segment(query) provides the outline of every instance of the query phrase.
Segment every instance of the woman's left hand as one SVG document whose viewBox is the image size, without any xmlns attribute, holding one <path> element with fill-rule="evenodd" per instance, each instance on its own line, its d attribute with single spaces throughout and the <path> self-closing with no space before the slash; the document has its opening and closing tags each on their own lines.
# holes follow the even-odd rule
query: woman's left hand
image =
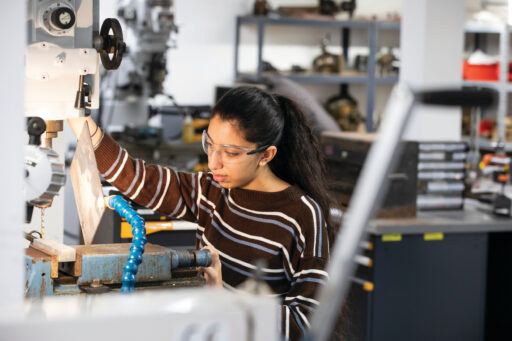
<svg viewBox="0 0 512 341">
<path fill-rule="evenodd" d="M 197 267 L 200 274 L 204 274 L 205 280 L 207 285 L 217 287 L 222 287 L 222 279 L 221 264 L 219 254 L 216 249 L 211 246 L 206 246 L 201 249 L 208 249 L 211 253 L 211 265 L 208 267 Z"/>
</svg>

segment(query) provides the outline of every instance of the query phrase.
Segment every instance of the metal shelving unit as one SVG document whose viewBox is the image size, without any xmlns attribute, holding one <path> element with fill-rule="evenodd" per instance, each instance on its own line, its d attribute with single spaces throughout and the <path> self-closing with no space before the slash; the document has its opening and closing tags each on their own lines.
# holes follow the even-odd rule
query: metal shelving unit
<svg viewBox="0 0 512 341">
<path fill-rule="evenodd" d="M 336 28 L 366 29 L 368 33 L 368 40 L 369 54 L 367 70 L 366 74 L 354 76 L 349 75 L 295 74 L 280 74 L 294 81 L 305 83 L 343 84 L 366 84 L 367 90 L 366 109 L 367 107 L 366 126 L 368 131 L 374 131 L 373 113 L 375 105 L 375 92 L 377 84 L 394 84 L 398 82 L 398 77 L 376 77 L 376 60 L 370 56 L 376 56 L 378 34 L 380 30 L 400 30 L 400 22 L 341 21 L 329 20 L 316 20 L 292 18 L 273 18 L 253 16 L 240 16 L 236 18 L 234 72 L 236 78 L 243 78 L 258 81 L 264 74 L 262 67 L 263 49 L 265 33 L 265 26 L 273 25 Z M 495 89 L 499 94 L 499 98 L 496 121 L 498 126 L 498 137 L 505 142 L 505 119 L 508 109 L 507 96 L 512 90 L 512 84 L 508 80 L 508 67 L 501 67 L 498 81 L 463 81 L 463 86 L 471 86 Z M 257 69 L 255 73 L 240 72 L 238 68 L 240 37 L 240 26 L 249 24 L 257 25 L 257 40 Z M 509 48 L 511 27 L 507 25 L 495 25 L 468 23 L 464 29 L 465 33 L 499 34 L 500 65 L 509 65 Z M 510 143 L 506 143 L 507 150 L 511 150 Z"/>
<path fill-rule="evenodd" d="M 398 77 L 378 77 L 375 75 L 376 71 L 376 60 L 378 32 L 381 30 L 399 30 L 400 26 L 398 22 L 345 21 L 325 20 L 317 20 L 290 18 L 274 18 L 251 16 L 241 16 L 236 18 L 234 69 L 235 78 L 242 78 L 254 80 L 259 80 L 264 74 L 262 68 L 262 61 L 265 30 L 265 26 L 272 25 L 333 28 L 344 29 L 366 29 L 368 33 L 368 39 L 369 55 L 367 67 L 367 73 L 355 76 L 310 74 L 282 74 L 286 77 L 297 82 L 310 83 L 345 84 L 366 84 L 367 90 L 366 109 L 367 107 L 366 124 L 367 131 L 374 131 L 373 113 L 375 105 L 375 89 L 377 84 L 393 84 L 398 81 Z M 257 44 L 258 46 L 257 69 L 255 73 L 248 73 L 240 72 L 238 68 L 240 37 L 240 27 L 247 24 L 252 24 L 257 26 Z"/>
<path fill-rule="evenodd" d="M 512 85 L 508 80 L 509 50 L 511 27 L 508 25 L 494 25 L 469 23 L 465 25 L 465 33 L 471 33 L 494 34 L 499 34 L 499 56 L 500 72 L 498 81 L 464 81 L 463 86 L 471 86 L 489 88 L 497 91 L 499 95 L 496 118 L 496 123 L 498 127 L 498 137 L 501 141 L 505 142 L 505 120 L 508 110 L 508 93 L 512 92 Z M 507 150 L 512 150 L 512 149 L 508 148 L 510 144 L 507 142 Z M 492 147 L 492 143 L 488 143 L 488 147 Z"/>
</svg>

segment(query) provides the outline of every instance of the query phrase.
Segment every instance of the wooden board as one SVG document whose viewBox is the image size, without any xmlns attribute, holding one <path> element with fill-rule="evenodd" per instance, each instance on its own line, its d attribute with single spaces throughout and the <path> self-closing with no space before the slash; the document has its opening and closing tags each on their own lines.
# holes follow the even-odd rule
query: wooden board
<svg viewBox="0 0 512 341">
<path fill-rule="evenodd" d="M 51 263 L 51 278 L 58 278 L 58 272 L 59 268 L 58 255 L 51 252 L 47 250 L 41 249 L 40 247 L 33 245 L 32 245 L 27 249 L 26 254 L 36 258 L 33 258 L 33 263 L 34 261 L 43 260 L 43 262 L 49 261 L 48 260 L 48 256 Z M 41 256 L 41 254 L 46 255 L 47 257 Z"/>
<path fill-rule="evenodd" d="M 82 245 L 77 245 L 71 246 L 76 250 L 76 254 L 81 256 L 84 255 L 98 255 L 121 254 L 129 254 L 130 252 L 131 243 L 119 243 L 115 244 L 104 244 Z M 144 255 L 151 254 L 151 253 L 168 252 L 168 249 L 162 246 L 155 244 L 147 243 L 145 246 Z"/>
<path fill-rule="evenodd" d="M 98 172 L 94 152 L 87 122 L 86 121 L 81 133 L 70 169 L 71 179 L 74 191 L 75 200 L 77 207 L 79 219 L 85 245 L 91 244 L 104 212 L 105 208 L 101 183 Z"/>
<path fill-rule="evenodd" d="M 58 262 L 70 262 L 75 261 L 76 255 L 75 249 L 71 247 L 66 245 L 50 239 L 45 238 L 43 239 L 34 239 L 32 245 L 37 247 L 40 249 L 46 250 L 58 256 Z"/>
</svg>

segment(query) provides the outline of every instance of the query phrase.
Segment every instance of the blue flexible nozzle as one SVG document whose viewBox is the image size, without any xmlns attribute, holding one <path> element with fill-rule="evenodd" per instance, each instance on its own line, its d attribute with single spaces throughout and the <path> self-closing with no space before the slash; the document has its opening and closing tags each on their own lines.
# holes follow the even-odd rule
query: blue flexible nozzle
<svg viewBox="0 0 512 341">
<path fill-rule="evenodd" d="M 135 278 L 138 268 L 142 261 L 142 255 L 144 252 L 144 246 L 147 242 L 146 235 L 145 223 L 144 219 L 140 217 L 137 212 L 133 210 L 129 204 L 120 196 L 110 196 L 106 201 L 108 207 L 115 210 L 121 217 L 126 219 L 128 223 L 132 226 L 132 230 L 133 238 L 127 263 L 123 267 L 124 270 L 122 278 L 122 283 L 121 292 L 124 293 L 134 292 L 136 279 Z"/>
</svg>

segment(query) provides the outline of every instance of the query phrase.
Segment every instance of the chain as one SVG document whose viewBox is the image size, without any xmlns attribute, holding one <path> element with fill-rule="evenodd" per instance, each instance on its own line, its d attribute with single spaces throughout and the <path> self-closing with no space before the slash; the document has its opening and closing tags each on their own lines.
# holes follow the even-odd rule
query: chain
<svg viewBox="0 0 512 341">
<path fill-rule="evenodd" d="M 44 229 L 45 225 L 44 227 L 45 221 L 45 208 L 41 208 L 41 238 L 44 238 Z"/>
</svg>

